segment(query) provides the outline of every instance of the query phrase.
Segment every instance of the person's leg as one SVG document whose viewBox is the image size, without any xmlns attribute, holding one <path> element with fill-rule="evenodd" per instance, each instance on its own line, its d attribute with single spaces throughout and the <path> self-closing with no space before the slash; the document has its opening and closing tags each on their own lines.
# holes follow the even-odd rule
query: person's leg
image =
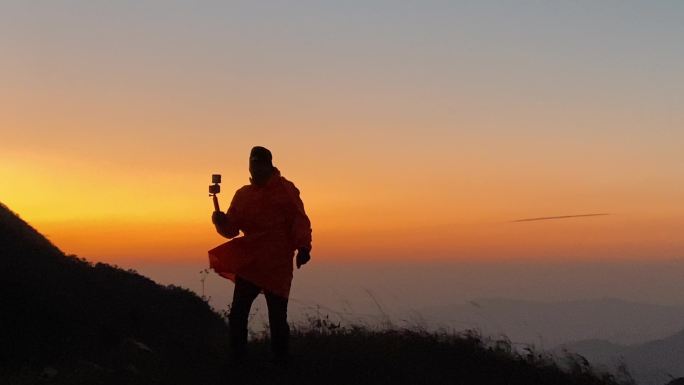
<svg viewBox="0 0 684 385">
<path fill-rule="evenodd" d="M 289 350 L 289 338 L 290 330 L 287 321 L 287 309 L 288 299 L 269 292 L 265 292 L 266 299 L 268 308 L 271 337 L 272 346 L 272 350 L 276 358 L 283 359 L 287 358 Z"/>
<path fill-rule="evenodd" d="M 231 348 L 236 358 L 241 358 L 246 354 L 248 326 L 248 318 L 252 303 L 259 293 L 261 289 L 250 282 L 236 276 L 232 303 L 229 316 L 230 342 Z"/>
</svg>

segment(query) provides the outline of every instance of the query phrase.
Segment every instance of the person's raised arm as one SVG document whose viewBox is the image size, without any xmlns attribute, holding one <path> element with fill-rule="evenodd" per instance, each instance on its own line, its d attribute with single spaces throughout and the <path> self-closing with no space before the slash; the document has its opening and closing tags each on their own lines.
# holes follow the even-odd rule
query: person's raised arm
<svg viewBox="0 0 684 385">
<path fill-rule="evenodd" d="M 226 213 L 218 211 L 213 212 L 212 217 L 212 222 L 215 226 L 218 233 L 223 236 L 230 239 L 239 235 L 240 227 L 238 203 L 236 198 L 238 194 L 236 193 L 232 200 L 229 208 Z"/>
</svg>

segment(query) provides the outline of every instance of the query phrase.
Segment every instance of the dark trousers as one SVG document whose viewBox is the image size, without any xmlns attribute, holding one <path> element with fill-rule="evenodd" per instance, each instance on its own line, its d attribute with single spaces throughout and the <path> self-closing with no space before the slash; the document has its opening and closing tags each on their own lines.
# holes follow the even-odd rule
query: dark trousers
<svg viewBox="0 0 684 385">
<path fill-rule="evenodd" d="M 245 280 L 238 276 L 236 277 L 232 303 L 229 318 L 229 323 L 231 338 L 231 347 L 234 353 L 238 357 L 242 357 L 246 354 L 248 329 L 247 329 L 249 313 L 253 302 L 260 292 L 261 288 L 250 282 Z M 287 320 L 287 307 L 288 299 L 274 294 L 268 291 L 264 290 L 268 311 L 271 339 L 272 351 L 276 357 L 285 357 L 288 353 L 290 329 Z"/>
</svg>

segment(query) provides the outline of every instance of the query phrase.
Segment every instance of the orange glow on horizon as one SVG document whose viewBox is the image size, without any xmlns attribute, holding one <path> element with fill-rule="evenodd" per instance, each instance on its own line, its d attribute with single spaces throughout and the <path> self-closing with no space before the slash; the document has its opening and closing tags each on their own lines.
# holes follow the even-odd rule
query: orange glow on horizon
<svg viewBox="0 0 684 385">
<path fill-rule="evenodd" d="M 665 259 L 679 257 L 684 244 L 677 238 L 684 222 L 680 220 L 654 220 L 647 226 L 634 218 L 613 218 L 602 222 L 567 222 L 524 224 L 500 222 L 422 227 L 369 228 L 350 230 L 314 230 L 314 255 L 320 259 L 335 261 L 389 260 L 455 260 L 562 259 Z M 59 222 L 36 224 L 37 228 L 66 253 L 74 253 L 89 260 L 114 262 L 139 259 L 158 261 L 205 261 L 207 250 L 227 240 L 216 234 L 208 218 L 205 222 L 183 223 L 161 222 L 136 223 L 116 222 L 95 222 L 80 224 Z"/>
<path fill-rule="evenodd" d="M 634 205 L 637 190 L 612 201 L 609 209 L 596 205 L 591 197 L 578 195 L 566 186 L 564 193 L 570 199 L 562 203 L 539 200 L 544 196 L 558 196 L 559 191 L 554 185 L 534 186 L 511 185 L 505 180 L 483 180 L 463 175 L 458 182 L 451 177 L 406 185 L 406 179 L 390 175 L 376 183 L 370 174 L 349 175 L 350 182 L 335 179 L 321 184 L 305 175 L 291 177 L 287 171 L 298 167 L 285 165 L 282 173 L 298 185 L 313 224 L 314 256 L 332 260 L 396 260 L 447 259 L 451 260 L 537 258 L 670 258 L 680 256 L 684 249 L 682 212 L 671 210 L 666 214 L 661 213 L 670 201 L 649 202 L 649 208 Z M 219 166 L 208 172 L 129 168 L 119 165 L 85 164 L 68 157 L 55 159 L 45 155 L 6 153 L 0 171 L 3 180 L 13 180 L 10 190 L 6 184 L 2 195 L 5 203 L 65 251 L 90 259 L 113 262 L 131 259 L 166 260 L 205 260 L 207 250 L 227 240 L 216 234 L 210 222 L 211 202 L 206 193 L 210 172 L 223 171 L 224 179 L 220 201 L 225 211 L 234 191 L 248 179 L 246 167 L 240 164 L 224 171 Z M 582 213 L 572 207 L 585 207 L 584 212 L 611 211 L 612 215 L 589 218 L 573 218 L 523 223 L 510 223 L 515 219 L 537 215 Z M 425 177 L 413 174 L 414 181 Z"/>
</svg>

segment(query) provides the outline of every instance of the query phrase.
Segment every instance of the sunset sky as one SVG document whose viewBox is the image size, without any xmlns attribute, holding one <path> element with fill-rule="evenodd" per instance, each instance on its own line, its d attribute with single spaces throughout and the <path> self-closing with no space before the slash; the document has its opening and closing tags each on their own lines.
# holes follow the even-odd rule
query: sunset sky
<svg viewBox="0 0 684 385">
<path fill-rule="evenodd" d="M 125 260 L 206 261 L 206 251 L 224 241 L 210 225 L 212 205 L 207 193 L 211 173 L 223 174 L 221 202 L 225 210 L 235 189 L 248 183 L 248 153 L 255 144 L 271 149 L 276 167 L 299 187 L 313 226 L 313 258 L 332 261 L 355 260 L 666 259 L 684 257 L 684 1 L 453 1 L 304 1 L 298 2 L 216 1 L 1 1 L 0 6 L 0 200 L 67 252 L 91 259 L 125 264 Z M 592 213 L 610 215 L 525 222 L 516 219 Z"/>
</svg>

